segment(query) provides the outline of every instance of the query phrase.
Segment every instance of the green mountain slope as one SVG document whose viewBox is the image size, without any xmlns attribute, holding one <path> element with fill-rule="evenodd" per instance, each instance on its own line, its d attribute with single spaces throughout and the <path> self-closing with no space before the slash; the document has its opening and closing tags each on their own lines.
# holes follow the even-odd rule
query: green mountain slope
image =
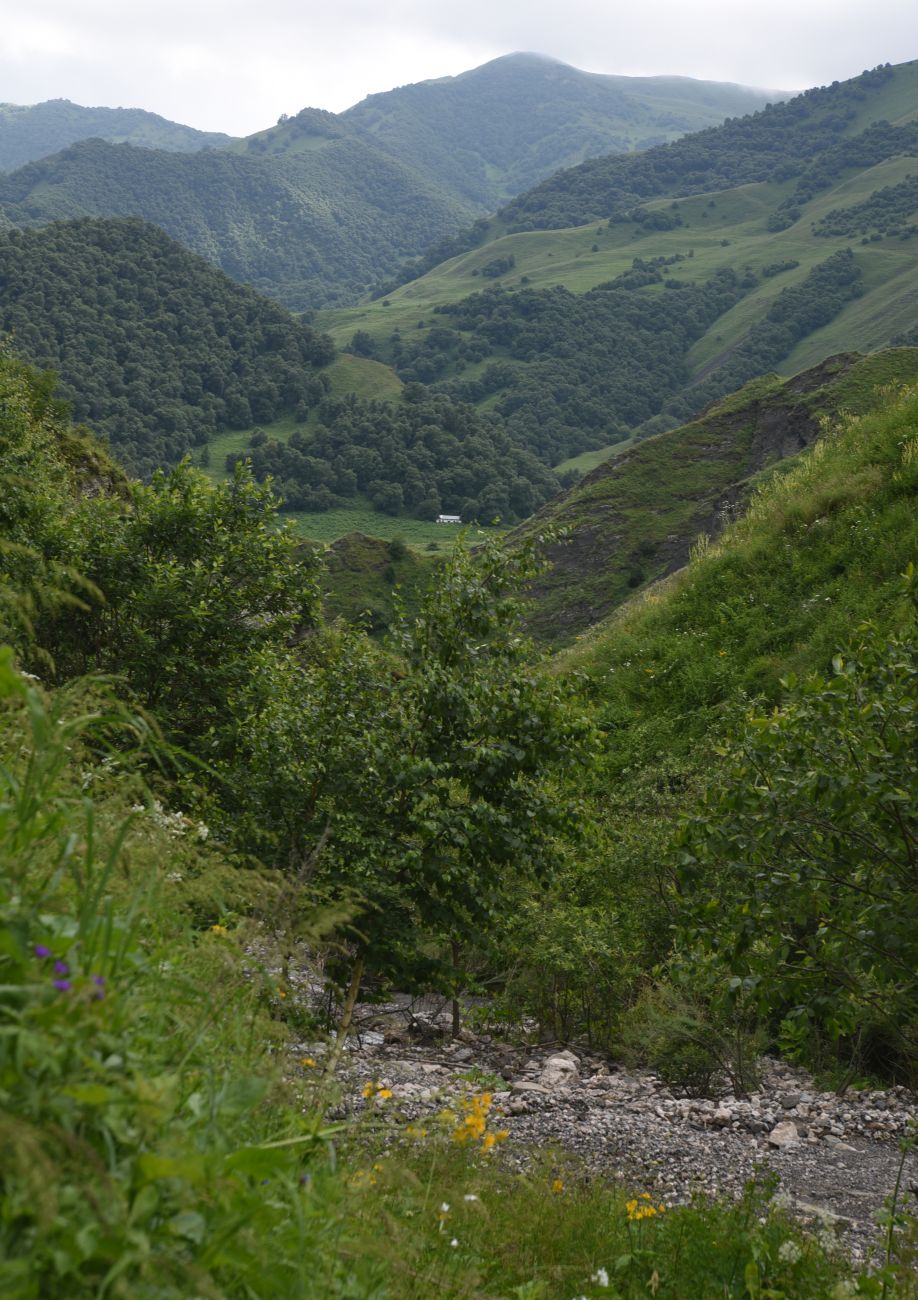
<svg viewBox="0 0 918 1300">
<path fill-rule="evenodd" d="M 597 155 L 641 149 L 761 108 L 769 98 L 784 98 L 780 92 L 764 92 L 741 86 L 676 77 L 630 77 L 590 74 L 541 55 L 517 53 L 500 58 L 460 75 L 414 84 L 369 97 L 340 116 L 342 121 L 379 142 L 391 155 L 405 160 L 486 211 L 558 169 Z"/>
<path fill-rule="evenodd" d="M 918 62 L 879 70 L 640 155 L 609 158 L 560 174 L 531 195 L 545 197 L 542 224 L 592 211 L 602 173 L 608 219 L 562 229 L 506 231 L 509 207 L 484 234 L 493 236 L 374 301 L 323 316 L 323 323 L 343 347 L 358 335 L 364 353 L 394 366 L 403 379 L 424 381 L 503 416 L 517 438 L 526 429 L 539 451 L 556 468 L 585 451 L 596 455 L 637 431 L 641 436 L 676 426 L 716 399 L 768 370 L 790 375 L 840 351 L 870 351 L 911 336 L 918 290 L 918 209 L 912 173 L 918 169 Z M 895 122 L 873 121 L 886 111 L 899 113 Z M 640 188 L 656 193 L 670 188 L 664 197 L 642 198 Z"/>
<path fill-rule="evenodd" d="M 98 120 L 67 104 L 9 110 L 9 131 L 48 128 L 32 148 L 10 143 L 9 165 L 18 169 L 0 180 L 0 206 L 6 219 L 22 226 L 76 216 L 141 216 L 240 279 L 298 310 L 349 301 L 398 270 L 400 263 L 456 232 L 506 197 L 568 162 L 611 148 L 626 148 L 669 137 L 761 104 L 765 96 L 745 88 L 667 79 L 596 78 L 544 59 L 515 55 L 458 78 L 406 87 L 370 98 L 341 116 L 310 108 L 240 142 L 155 125 L 154 115 L 132 117 L 133 110 L 102 110 Z M 227 146 L 200 152 L 208 142 Z M 0 161 L 4 120 L 0 109 Z"/>
<path fill-rule="evenodd" d="M 0 330 L 11 335 L 16 350 L 32 363 L 58 372 L 61 392 L 72 404 L 75 416 L 105 434 L 132 472 L 145 473 L 180 456 L 224 428 L 250 427 L 254 420 L 270 420 L 301 403 L 317 403 L 326 393 L 317 369 L 334 355 L 329 341 L 273 303 L 231 279 L 157 230 L 135 219 L 86 219 L 25 230 L 0 231 Z"/>
<path fill-rule="evenodd" d="M 85 107 L 64 99 L 56 99 L 29 106 L 0 103 L 0 171 L 12 171 L 32 161 L 52 155 L 81 140 L 97 138 L 113 143 L 128 143 L 138 146 L 180 152 L 192 152 L 205 148 L 222 148 L 232 143 L 232 137 L 218 132 L 205 132 L 170 121 L 154 113 L 136 108 Z"/>
<path fill-rule="evenodd" d="M 575 486 L 536 514 L 510 538 L 537 534 L 549 524 L 569 531 L 568 540 L 551 548 L 552 567 L 533 587 L 536 603 L 530 625 L 542 639 L 563 643 L 606 617 L 635 593 L 684 565 L 699 535 L 714 537 L 742 511 L 762 469 L 793 456 L 815 441 L 826 419 L 869 411 L 885 401 L 889 387 L 918 382 L 918 349 L 896 349 L 867 356 L 841 355 L 784 382 L 774 375 L 755 380 L 684 427 L 657 435 L 600 465 Z"/>
<path fill-rule="evenodd" d="M 241 154 L 219 150 L 182 154 L 90 140 L 0 178 L 0 202 L 9 220 L 24 226 L 79 216 L 141 216 L 237 279 L 251 284 L 297 309 L 357 294 L 387 267 L 457 225 L 465 210 L 405 166 L 350 136 L 322 136 L 315 148 L 277 158 L 254 150 Z"/>
<path fill-rule="evenodd" d="M 877 123 L 902 127 L 906 141 L 913 139 L 907 128 L 915 119 L 914 93 L 918 77 L 918 60 L 893 68 L 887 65 L 850 80 L 810 90 L 782 104 L 769 105 L 762 111 L 646 152 L 638 159 L 626 160 L 609 157 L 588 161 L 575 169 L 558 174 L 504 207 L 497 219 L 503 228 L 536 229 L 560 228 L 626 212 L 642 201 L 663 196 L 674 197 L 756 182 L 796 180 L 798 189 L 813 190 L 852 164 L 864 165 L 869 159 L 872 126 Z M 876 162 L 892 151 L 881 142 Z M 858 147 L 849 142 L 863 136 Z"/>
<path fill-rule="evenodd" d="M 603 734 L 602 754 L 580 791 L 604 827 L 595 852 L 575 855 L 567 872 L 522 920 L 519 942 L 558 1024 L 595 1026 L 604 1019 L 613 1035 L 624 1020 L 652 1032 L 653 1023 L 628 1010 L 646 986 L 646 971 L 669 971 L 677 1012 L 657 1019 L 660 1067 L 689 1059 L 679 1009 L 707 1025 L 691 1043 L 722 1041 L 757 1023 L 777 1048 L 838 1077 L 892 1068 L 913 1072 L 917 1000 L 911 958 L 877 1010 L 868 1007 L 873 977 L 848 969 L 855 957 L 872 968 L 878 929 L 849 927 L 856 946 L 831 952 L 835 921 L 867 877 L 876 880 L 884 864 L 907 867 L 890 891 L 886 937 L 904 918 L 914 934 L 915 890 L 908 873 L 913 825 L 878 851 L 865 835 L 873 791 L 895 764 L 887 755 L 913 753 L 885 793 L 890 822 L 914 800 L 915 557 L 918 546 L 918 387 L 879 394 L 866 415 L 834 417 L 819 440 L 754 492 L 745 514 L 679 572 L 634 597 L 552 659 L 554 672 L 584 674 Z M 825 865 L 834 888 L 826 894 L 812 875 Z M 679 836 L 680 821 L 697 817 L 690 842 Z M 626 514 L 621 543 L 628 546 L 634 514 Z M 843 388 L 866 363 L 857 363 L 840 376 Z M 798 890 L 796 870 L 807 852 L 811 857 Z M 708 832 L 719 842 L 713 855 L 702 847 Z M 748 988 L 749 1003 L 735 1001 Z"/>
</svg>

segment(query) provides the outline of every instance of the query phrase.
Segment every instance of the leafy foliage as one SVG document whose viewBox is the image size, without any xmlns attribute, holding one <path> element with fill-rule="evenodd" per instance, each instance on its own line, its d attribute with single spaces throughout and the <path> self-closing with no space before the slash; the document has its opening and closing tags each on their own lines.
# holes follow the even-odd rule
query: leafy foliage
<svg viewBox="0 0 918 1300">
<path fill-rule="evenodd" d="M 348 890 L 360 910 L 356 931 L 371 968 L 409 980 L 419 967 L 432 977 L 434 952 L 425 942 L 486 934 L 499 923 L 501 901 L 512 881 L 545 873 L 554 856 L 552 835 L 569 824 L 569 814 L 547 784 L 548 774 L 573 769 L 583 758 L 590 729 L 570 703 L 567 687 L 540 676 L 531 648 L 516 632 L 518 606 L 512 592 L 533 569 L 529 551 L 509 557 L 490 541 L 472 558 L 461 545 L 441 567 L 416 619 L 395 631 L 396 658 L 373 647 L 359 631 L 340 628 L 313 639 L 287 660 L 264 661 L 261 674 L 237 701 L 242 757 L 235 776 L 235 797 L 254 849 L 264 859 L 302 875 L 312 888 L 333 898 Z"/>
<path fill-rule="evenodd" d="M 158 473 L 149 486 L 133 485 L 129 502 L 94 502 L 80 511 L 81 570 L 105 598 L 44 627 L 43 642 L 53 656 L 59 680 L 93 671 L 121 673 L 132 692 L 161 719 L 172 739 L 207 759 L 223 751 L 234 728 L 230 700 L 248 678 L 261 651 L 282 645 L 313 622 L 317 611 L 316 556 L 297 550 L 290 532 L 276 526 L 275 500 L 269 490 L 256 486 L 241 467 L 230 481 L 216 488 L 185 462 L 168 474 Z"/>
<path fill-rule="evenodd" d="M 326 391 L 316 370 L 333 358 L 331 342 L 253 291 L 236 284 L 154 228 L 135 219 L 65 221 L 34 230 L 0 233 L 0 328 L 13 335 L 17 349 L 34 364 L 55 369 L 77 417 L 106 435 L 131 470 L 141 474 L 178 459 L 190 446 L 200 444 L 219 429 L 250 426 L 254 420 L 269 421 L 301 402 L 318 402 Z"/>
<path fill-rule="evenodd" d="M 247 458 L 259 480 L 271 475 L 287 508 L 318 512 L 346 504 L 362 493 L 379 512 L 434 520 L 441 510 L 462 515 L 463 521 L 512 522 L 525 517 L 555 494 L 559 485 L 555 475 L 500 422 L 446 396 L 429 394 L 417 385 L 408 388 L 401 403 L 365 401 L 351 395 L 325 398 L 317 408 L 315 425 L 307 432 L 294 432 L 287 442 L 259 439 L 241 452 L 227 457 L 229 467 Z"/>
<path fill-rule="evenodd" d="M 722 777 L 680 839 L 682 885 L 689 899 L 698 940 L 733 977 L 732 984 L 754 990 L 760 1004 L 773 1017 L 802 1021 L 813 1035 L 856 1042 L 867 1061 L 887 1051 L 906 1071 L 918 1055 L 918 895 L 915 884 L 918 790 L 916 715 L 918 674 L 912 638 L 885 638 L 876 627 L 865 626 L 849 655 L 834 658 L 832 676 L 789 681 L 787 697 L 773 714 L 753 717 Z"/>
</svg>

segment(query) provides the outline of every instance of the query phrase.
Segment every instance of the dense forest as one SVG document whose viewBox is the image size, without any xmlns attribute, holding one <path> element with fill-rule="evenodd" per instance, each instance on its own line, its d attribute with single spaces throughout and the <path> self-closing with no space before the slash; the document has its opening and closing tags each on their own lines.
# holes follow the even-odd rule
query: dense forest
<svg viewBox="0 0 918 1300">
<path fill-rule="evenodd" d="M 887 237 L 897 237 L 905 241 L 918 233 L 918 176 L 910 176 L 898 184 L 882 187 L 862 202 L 832 210 L 814 224 L 814 234 L 823 237 L 839 236 L 850 237 L 862 236 L 861 243 L 876 242 Z"/>
<path fill-rule="evenodd" d="M 0 178 L 0 207 L 12 223 L 26 226 L 81 216 L 141 216 L 240 281 L 245 281 L 298 310 L 350 300 L 397 262 L 457 227 L 471 212 L 403 164 L 340 129 L 329 136 L 311 112 L 304 120 L 308 137 L 322 146 L 275 156 L 255 138 L 245 153 L 216 149 L 183 154 L 90 139 Z"/>
<path fill-rule="evenodd" d="M 56 223 L 36 229 L 0 231 L 0 328 L 11 336 L 18 351 L 33 363 L 58 372 L 60 393 L 71 401 L 75 416 L 106 436 L 132 472 L 143 474 L 175 460 L 223 428 L 248 428 L 256 421 L 269 421 L 299 405 L 316 403 L 326 394 L 320 368 L 335 355 L 329 340 L 267 299 L 238 284 L 152 226 L 135 219 L 86 219 Z"/>
<path fill-rule="evenodd" d="M 270 476 L 286 507 L 317 512 L 352 503 L 360 494 L 378 511 L 433 520 L 439 512 L 460 514 L 464 521 L 512 523 L 525 518 L 559 490 L 558 479 L 529 447 L 511 433 L 504 424 L 446 396 L 428 393 L 420 384 L 406 385 L 401 403 L 363 401 L 351 395 L 341 398 L 326 397 L 316 409 L 317 423 L 307 432 L 294 432 L 286 442 L 268 438 L 264 432 L 256 433 L 245 451 L 228 455 L 227 469 L 247 458 L 260 481 Z"/>
<path fill-rule="evenodd" d="M 522 286 L 509 293 L 500 284 L 461 300 L 432 307 L 438 321 L 416 339 L 397 332 L 379 352 L 405 380 L 428 382 L 463 401 L 478 402 L 488 399 L 514 439 L 553 466 L 581 452 L 621 441 L 637 428 L 646 433 L 686 419 L 708 402 L 780 363 L 797 341 L 834 318 L 847 301 L 861 292 L 861 272 L 851 251 L 841 251 L 821 262 L 800 282 L 781 291 L 766 312 L 765 319 L 751 327 L 738 347 L 713 365 L 709 376 L 689 387 L 685 357 L 692 343 L 760 281 L 753 273 L 723 269 L 702 285 L 678 279 L 691 260 L 683 254 L 633 262 L 631 269 L 584 295 L 560 288 L 537 290 Z M 357 333 L 351 346 L 376 351 L 372 338 Z M 769 266 L 769 278 L 785 268 Z"/>
<path fill-rule="evenodd" d="M 130 143 L 137 146 L 180 152 L 192 152 L 204 148 L 222 148 L 232 143 L 232 137 L 218 132 L 206 132 L 169 121 L 154 113 L 134 108 L 85 107 L 64 99 L 55 99 L 28 106 L 0 103 L 0 171 L 12 171 L 31 161 L 53 154 L 80 140 L 99 138 L 114 143 Z"/>
</svg>

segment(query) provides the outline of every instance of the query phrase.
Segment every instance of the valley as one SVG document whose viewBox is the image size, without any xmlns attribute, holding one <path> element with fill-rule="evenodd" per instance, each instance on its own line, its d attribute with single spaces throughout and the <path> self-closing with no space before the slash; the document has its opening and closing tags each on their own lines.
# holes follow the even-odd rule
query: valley
<svg viewBox="0 0 918 1300">
<path fill-rule="evenodd" d="M 918 1154 L 918 577 L 918 60 L 792 95 L 694 79 L 588 74 L 542 55 L 513 54 L 461 73 L 374 93 L 340 114 L 308 108 L 246 138 L 192 130 L 142 110 L 0 105 L 0 533 L 0 1292 L 12 1300 L 640 1300 L 915 1300 Z"/>
</svg>

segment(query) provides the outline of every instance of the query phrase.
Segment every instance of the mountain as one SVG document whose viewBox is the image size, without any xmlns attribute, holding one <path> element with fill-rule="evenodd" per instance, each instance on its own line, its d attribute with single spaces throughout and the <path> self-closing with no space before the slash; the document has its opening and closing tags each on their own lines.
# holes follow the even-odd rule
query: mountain
<svg viewBox="0 0 918 1300">
<path fill-rule="evenodd" d="M 551 567 L 532 587 L 535 605 L 529 624 L 540 639 L 563 644 L 604 619 L 638 592 L 685 565 L 699 536 L 713 538 L 742 513 L 764 470 L 777 465 L 785 473 L 792 457 L 816 441 L 826 421 L 873 410 L 883 401 L 881 394 L 918 381 L 918 349 L 892 349 L 864 357 L 853 354 L 838 355 L 786 381 L 773 374 L 756 380 L 712 407 L 691 424 L 652 437 L 602 463 L 576 485 L 536 513 L 511 536 L 511 540 L 537 535 L 549 527 L 567 530 L 569 537 L 550 548 Z"/>
<path fill-rule="evenodd" d="M 134 219 L 84 219 L 27 230 L 0 231 L 0 331 L 11 336 L 16 350 L 31 363 L 58 372 L 60 393 L 71 402 L 75 416 L 105 436 L 133 473 L 145 473 L 174 460 L 221 429 L 245 427 L 324 398 L 325 387 L 317 370 L 334 356 L 330 342 L 273 302 L 240 285 L 157 229 Z"/>
<path fill-rule="evenodd" d="M 453 227 L 470 212 L 404 165 L 330 125 L 329 131 L 320 113 L 306 118 L 307 149 L 276 156 L 252 142 L 244 152 L 210 151 L 182 154 L 89 140 L 0 178 L 0 203 L 11 222 L 28 226 L 76 216 L 138 216 L 159 226 L 185 246 L 207 258 L 237 280 L 248 282 L 297 310 L 356 295 L 383 270 Z"/>
<path fill-rule="evenodd" d="M 767 100 L 787 98 L 783 92 L 758 90 L 725 83 L 698 81 L 684 77 L 628 77 L 586 73 L 552 58 L 516 52 L 457 76 L 427 81 L 370 96 L 341 115 L 341 120 L 456 193 L 488 211 L 556 170 L 597 155 L 637 151 L 763 107 Z"/>
<path fill-rule="evenodd" d="M 64 99 L 56 99 L 29 106 L 0 103 L 0 171 L 12 171 L 30 162 L 52 155 L 81 140 L 97 138 L 113 143 L 129 143 L 137 146 L 180 152 L 192 152 L 206 148 L 222 148 L 232 143 L 232 137 L 218 132 L 206 132 L 172 122 L 154 113 L 136 108 L 85 107 Z"/>
<path fill-rule="evenodd" d="M 605 158 L 561 173 L 469 235 L 470 246 L 370 303 L 323 314 L 322 323 L 337 341 L 394 368 L 404 381 L 424 383 L 503 418 L 513 436 L 541 456 L 563 478 L 592 467 L 624 441 L 678 426 L 716 400 L 769 370 L 789 376 L 839 352 L 867 352 L 912 339 L 918 283 L 918 62 L 878 70 L 643 153 Z"/>
<path fill-rule="evenodd" d="M 406 87 L 370 98 L 340 116 L 310 108 L 242 141 L 219 140 L 228 147 L 177 153 L 174 134 L 160 138 L 152 131 L 127 143 L 81 139 L 52 156 L 33 161 L 0 180 L 0 207 L 6 220 L 23 226 L 76 216 L 141 216 L 240 279 L 300 310 L 349 301 L 397 271 L 402 262 L 465 227 L 506 197 L 562 165 L 596 152 L 659 140 L 764 102 L 764 93 L 681 79 L 636 79 L 594 77 L 533 56 L 511 56 L 458 78 Z"/>
</svg>

